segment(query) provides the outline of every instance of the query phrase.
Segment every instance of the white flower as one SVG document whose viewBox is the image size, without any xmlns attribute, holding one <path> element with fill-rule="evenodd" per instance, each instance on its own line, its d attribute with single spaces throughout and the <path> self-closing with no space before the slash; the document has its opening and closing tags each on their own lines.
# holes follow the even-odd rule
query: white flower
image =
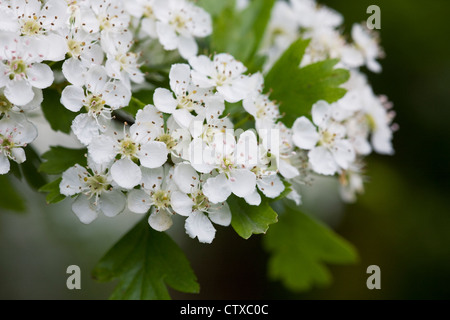
<svg viewBox="0 0 450 320">
<path fill-rule="evenodd" d="M 43 89 L 48 87 L 53 83 L 54 77 L 51 68 L 47 65 L 42 63 L 43 57 L 35 53 L 35 48 L 28 41 L 24 41 L 19 37 L 4 34 L 0 34 L 0 88 L 5 87 L 4 94 L 10 102 L 18 106 L 24 106 L 31 102 L 35 95 L 33 88 Z"/>
<path fill-rule="evenodd" d="M 83 144 L 87 145 L 91 142 L 93 138 L 98 137 L 99 132 L 105 132 L 107 124 L 111 118 L 111 111 L 127 106 L 131 97 L 131 92 L 119 81 L 110 81 L 104 68 L 100 66 L 94 66 L 85 73 L 85 76 L 80 80 L 84 80 L 84 88 L 77 85 L 69 85 L 63 91 L 61 97 L 61 103 L 69 110 L 75 112 L 79 112 L 83 106 L 88 113 L 83 113 L 77 116 L 72 125 L 72 129 L 77 137 Z"/>
<path fill-rule="evenodd" d="M 154 103 L 156 108 L 162 112 L 173 115 L 176 122 L 182 127 L 187 129 L 190 128 L 192 121 L 200 119 L 194 116 L 192 112 L 207 119 L 221 116 L 225 108 L 224 101 L 218 96 L 213 94 L 211 90 L 198 87 L 192 83 L 190 66 L 186 64 L 176 64 L 172 66 L 169 76 L 171 91 L 161 88 L 156 89 L 154 95 Z"/>
<path fill-rule="evenodd" d="M 152 120 L 148 122 L 144 119 L 147 115 L 141 112 L 141 118 L 138 114 L 136 123 L 129 128 L 129 133 L 126 132 L 126 125 L 124 128 L 124 132 L 121 136 L 116 132 L 112 135 L 108 134 L 104 134 L 93 140 L 88 147 L 88 151 L 94 161 L 98 163 L 106 163 L 115 159 L 117 155 L 120 159 L 115 161 L 111 168 L 111 175 L 115 182 L 120 186 L 126 189 L 132 189 L 140 183 L 142 177 L 141 168 L 137 163 L 146 168 L 156 168 L 160 167 L 167 161 L 168 153 L 167 145 L 163 142 L 155 140 L 163 125 L 162 123 L 163 119 L 160 118 L 160 124 Z"/>
<path fill-rule="evenodd" d="M 325 6 L 319 6 L 315 0 L 290 0 L 291 5 L 294 12 L 298 20 L 299 27 L 310 29 L 335 28 L 341 25 L 343 21 L 342 15 L 334 10 Z"/>
<path fill-rule="evenodd" d="M 130 89 L 131 87 L 131 82 L 138 83 L 144 83 L 144 75 L 140 70 L 140 64 L 138 63 L 139 55 L 131 51 L 130 50 L 133 44 L 132 33 L 128 31 L 120 34 L 120 37 L 112 36 L 112 43 L 113 45 L 107 53 L 107 60 L 105 64 L 106 71 L 110 77 L 120 80 Z"/>
<path fill-rule="evenodd" d="M 98 43 L 98 35 L 87 32 L 81 28 L 74 27 L 69 30 L 66 36 L 66 40 L 68 49 L 68 56 L 74 59 L 81 60 L 83 64 L 88 66 L 91 64 L 102 64 L 104 57 L 104 53 L 101 47 Z M 64 62 L 66 63 L 70 58 Z"/>
<path fill-rule="evenodd" d="M 18 163 L 23 163 L 26 159 L 25 151 L 22 149 L 28 144 L 35 140 L 37 136 L 37 131 L 34 125 L 26 119 L 25 115 L 19 114 L 11 114 L 11 115 L 0 120 L 0 174 L 5 174 L 9 172 L 10 168 L 9 160 L 12 160 Z"/>
<path fill-rule="evenodd" d="M 63 60 L 68 49 L 64 37 L 57 33 L 65 28 L 69 16 L 67 11 L 68 7 L 66 1 L 52 0 L 46 1 L 45 5 L 40 0 L 11 0 L 8 6 L 4 5 L 0 7 L 0 30 L 14 32 L 17 36 L 21 36 L 23 40 L 31 42 L 35 52 L 43 56 L 43 60 L 47 60 L 56 61 Z"/>
<path fill-rule="evenodd" d="M 23 106 L 18 106 L 11 103 L 6 97 L 2 87 L 0 90 L 0 116 L 4 114 L 8 115 L 12 113 L 20 113 L 34 110 L 40 107 L 43 100 L 43 95 L 42 90 L 33 87 L 34 94 L 34 98 L 27 104 Z"/>
<path fill-rule="evenodd" d="M 216 170 L 217 175 L 208 179 L 203 186 L 203 192 L 211 202 L 217 204 L 225 201 L 232 193 L 239 197 L 244 198 L 250 196 L 256 190 L 256 175 L 250 170 L 257 164 L 258 156 L 258 149 L 256 135 L 251 131 L 247 131 L 241 134 L 237 143 L 235 137 L 228 132 L 215 135 L 212 143 L 204 149 L 204 162 Z M 192 162 L 194 168 L 199 167 L 203 169 L 204 165 L 197 166 L 198 163 Z"/>
<path fill-rule="evenodd" d="M 355 152 L 352 145 L 346 138 L 346 131 L 344 126 L 331 120 L 331 108 L 329 104 L 324 101 L 320 101 L 313 106 L 312 113 L 314 125 L 310 120 L 305 117 L 298 118 L 295 122 L 293 128 L 293 140 L 296 146 L 305 150 L 310 150 L 308 154 L 310 164 L 315 172 L 326 175 L 333 175 L 340 169 L 347 169 L 355 159 Z M 318 131 L 315 126 L 317 124 Z"/>
<path fill-rule="evenodd" d="M 364 58 L 365 63 L 368 69 L 372 71 L 377 73 L 381 72 L 382 68 L 380 64 L 375 59 L 382 57 L 383 53 L 379 47 L 378 40 L 375 35 L 370 33 L 368 29 L 359 24 L 354 24 L 351 32 L 356 48 L 360 50 Z"/>
<path fill-rule="evenodd" d="M 141 183 L 142 189 L 134 189 L 128 193 L 128 207 L 133 213 L 144 214 L 151 210 L 148 222 L 151 227 L 156 230 L 162 232 L 167 230 L 173 225 L 172 217 L 174 213 L 171 207 L 171 195 L 175 187 L 171 177 L 173 176 L 173 169 L 168 166 L 152 169 L 142 168 L 142 178 Z"/>
<path fill-rule="evenodd" d="M 88 169 L 77 164 L 64 172 L 60 184 L 60 194 L 71 197 L 76 196 L 76 198 L 72 205 L 72 209 L 83 224 L 88 224 L 92 222 L 97 218 L 99 213 L 103 213 L 106 217 L 113 217 L 124 211 L 126 204 L 126 198 L 124 194 L 114 186 L 110 173 L 108 165 L 99 165 L 92 161 L 88 157 Z"/>
<path fill-rule="evenodd" d="M 229 54 L 222 53 L 214 56 L 212 61 L 206 56 L 200 56 L 190 59 L 189 62 L 193 69 L 192 72 L 192 82 L 202 88 L 215 88 L 223 97 L 227 102 L 234 103 L 244 99 L 248 94 L 253 93 L 249 88 L 251 79 L 243 74 L 248 70 L 244 65 Z"/>
<path fill-rule="evenodd" d="M 173 50 L 178 49 L 181 56 L 186 59 L 196 56 L 198 51 L 198 46 L 195 37 L 202 38 L 212 34 L 212 23 L 210 15 L 204 10 L 185 0 L 156 0 L 153 6 L 154 13 L 157 18 L 156 29 L 159 40 L 166 50 Z"/>
<path fill-rule="evenodd" d="M 154 7 L 156 0 L 136 0 L 134 1 L 125 1 L 124 5 L 129 14 L 134 17 L 138 18 L 142 18 L 140 22 L 141 24 L 141 32 L 146 35 L 154 39 L 158 37 L 156 30 L 156 21 L 157 21 L 154 10 Z"/>
<path fill-rule="evenodd" d="M 228 204 L 224 202 L 216 204 L 210 202 L 202 190 L 202 179 L 194 169 L 189 164 L 181 163 L 176 166 L 174 172 L 174 181 L 180 190 L 173 192 L 171 199 L 172 207 L 174 211 L 183 216 L 187 217 L 185 224 L 185 228 L 188 235 L 192 238 L 196 238 L 203 243 L 212 243 L 215 236 L 216 230 L 211 222 L 225 227 L 230 225 L 232 216 Z"/>
<path fill-rule="evenodd" d="M 351 165 L 349 169 L 342 172 L 339 179 L 340 185 L 339 191 L 342 198 L 344 202 L 352 203 L 356 201 L 358 194 L 364 194 L 364 177 L 362 171 L 363 167 L 361 163 L 356 162 Z"/>
</svg>

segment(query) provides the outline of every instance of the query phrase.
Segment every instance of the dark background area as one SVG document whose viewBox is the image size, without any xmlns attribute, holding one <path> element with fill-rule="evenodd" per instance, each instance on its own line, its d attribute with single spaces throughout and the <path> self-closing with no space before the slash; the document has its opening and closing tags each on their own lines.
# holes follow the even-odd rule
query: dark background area
<svg viewBox="0 0 450 320">
<path fill-rule="evenodd" d="M 173 298 L 204 299 L 450 299 L 450 183 L 450 98 L 450 30 L 448 17 L 450 2 L 443 0 L 420 1 L 402 0 L 387 1 L 329 0 L 320 2 L 338 10 L 345 18 L 346 31 L 350 32 L 352 23 L 366 20 L 369 15 L 365 12 L 368 6 L 374 4 L 381 8 L 381 43 L 386 53 L 381 74 L 371 74 L 370 79 L 376 93 L 387 95 L 394 105 L 400 130 L 395 134 L 394 143 L 396 154 L 392 156 L 370 156 L 368 163 L 366 193 L 354 204 L 346 206 L 341 221 L 335 225 L 336 231 L 355 246 L 359 253 L 360 262 L 349 266 L 330 266 L 334 282 L 326 288 L 317 288 L 305 293 L 294 293 L 286 290 L 278 283 L 267 279 L 267 254 L 262 248 L 262 236 L 255 236 L 248 240 L 240 239 L 232 229 L 219 227 L 213 245 L 203 245 L 186 237 L 182 229 L 172 231 L 183 235 L 177 239 L 188 257 L 201 285 L 201 295 L 188 295 L 173 293 Z M 84 226 L 71 214 L 68 219 L 67 203 L 43 209 L 35 208 L 25 215 L 0 214 L 0 299 L 106 299 L 114 284 L 98 284 L 89 277 L 90 271 L 101 256 L 135 221 L 136 217 L 125 217 L 115 220 L 101 219 L 92 225 Z M 69 264 L 78 264 L 82 269 L 82 291 L 69 292 L 65 287 L 66 269 Z M 368 290 L 366 286 L 366 268 L 373 264 L 381 267 L 381 290 Z M 27 199 L 29 203 L 43 202 L 43 196 L 33 194 Z"/>
</svg>

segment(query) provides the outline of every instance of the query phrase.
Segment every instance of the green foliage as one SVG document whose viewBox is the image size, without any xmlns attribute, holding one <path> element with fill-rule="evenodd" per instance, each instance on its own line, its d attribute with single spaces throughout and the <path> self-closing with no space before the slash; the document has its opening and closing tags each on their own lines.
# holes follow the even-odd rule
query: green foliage
<svg viewBox="0 0 450 320">
<path fill-rule="evenodd" d="M 54 89 L 48 89 L 43 90 L 44 99 L 41 105 L 44 115 L 53 130 L 62 132 L 68 134 L 71 132 L 71 126 L 76 114 L 70 111 L 63 106 L 60 101 L 61 93 Z"/>
<path fill-rule="evenodd" d="M 15 189 L 8 176 L 4 175 L 0 175 L 0 184 L 1 188 L 0 195 L 0 208 L 2 209 L 9 210 L 17 212 L 24 212 L 26 208 L 23 199 L 20 195 Z"/>
<path fill-rule="evenodd" d="M 277 222 L 277 213 L 272 209 L 267 200 L 263 198 L 262 203 L 258 206 L 252 206 L 246 203 L 244 199 L 232 195 L 227 201 L 230 207 L 232 214 L 232 220 L 231 225 L 238 234 L 240 236 L 245 239 L 249 239 L 254 234 L 262 234 L 266 233 L 270 225 Z"/>
<path fill-rule="evenodd" d="M 239 60 L 246 64 L 250 72 L 254 71 L 253 65 L 260 61 L 256 55 L 262 40 L 271 15 L 271 10 L 276 0 L 258 0 L 252 1 L 248 7 L 241 11 L 236 10 L 235 1 L 231 0 L 225 1 L 220 5 L 220 9 L 214 9 L 212 3 L 216 4 L 220 1 L 213 1 L 203 1 L 201 2 L 207 10 L 214 12 L 213 34 L 211 38 L 211 53 L 220 53 L 225 52 L 229 53 Z"/>
<path fill-rule="evenodd" d="M 41 163 L 39 170 L 42 172 L 52 175 L 60 174 L 76 164 L 83 166 L 87 165 L 86 153 L 86 149 L 71 149 L 63 147 L 51 147 L 49 151 L 42 155 L 42 158 L 48 161 Z"/>
<path fill-rule="evenodd" d="M 269 275 L 274 280 L 281 280 L 284 285 L 290 290 L 299 292 L 308 290 L 315 286 L 324 286 L 330 284 L 332 278 L 325 264 L 345 264 L 357 262 L 357 254 L 353 246 L 340 237 L 327 227 L 295 208 L 284 202 L 286 211 L 279 216 L 279 222 L 271 228 L 264 239 L 264 243 L 266 248 L 271 254 L 269 262 Z"/>
<path fill-rule="evenodd" d="M 338 87 L 350 79 L 348 70 L 334 68 L 338 61 L 337 59 L 329 59 L 312 64 L 301 68 L 299 67 L 306 49 L 309 44 L 309 40 L 299 39 L 290 46 L 265 77 L 265 86 L 266 90 L 270 91 L 270 99 L 280 102 L 280 110 L 284 115 L 283 121 L 289 128 L 298 117 L 309 115 L 313 104 L 320 100 L 324 100 L 330 103 L 335 102 L 345 95 L 346 90 Z"/>
<path fill-rule="evenodd" d="M 57 203 L 65 199 L 66 198 L 65 196 L 60 194 L 60 189 L 59 185 L 62 180 L 62 178 L 60 178 L 43 186 L 39 189 L 39 192 L 46 193 L 48 193 L 47 197 L 46 195 L 46 200 L 47 204 L 52 204 Z"/>
<path fill-rule="evenodd" d="M 189 265 L 188 261 L 181 250 L 168 235 L 153 230 L 147 223 L 147 219 L 143 219 L 115 245 L 106 254 L 99 262 L 93 271 L 93 278 L 101 282 L 108 282 L 119 278 L 119 282 L 110 299 L 143 300 L 157 300 L 170 299 L 166 284 L 178 291 L 189 293 L 199 293 L 199 287 L 196 277 Z"/>
</svg>

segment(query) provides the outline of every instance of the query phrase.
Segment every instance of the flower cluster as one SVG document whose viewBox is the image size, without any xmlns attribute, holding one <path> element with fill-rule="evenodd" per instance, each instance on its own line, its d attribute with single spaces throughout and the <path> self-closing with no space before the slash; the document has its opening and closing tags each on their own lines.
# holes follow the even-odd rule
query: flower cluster
<svg viewBox="0 0 450 320">
<path fill-rule="evenodd" d="M 138 214 L 149 214 L 149 225 L 156 230 L 164 231 L 172 227 L 174 215 L 184 216 L 186 233 L 202 242 L 211 243 L 215 236 L 215 225 L 230 226 L 232 215 L 227 201 L 231 196 L 244 199 L 249 205 L 258 206 L 264 198 L 277 199 L 289 185 L 288 198 L 300 204 L 302 195 L 294 186 L 307 183 L 315 175 L 339 177 L 343 199 L 350 201 L 363 189 L 364 158 L 372 152 L 392 154 L 392 111 L 386 98 L 376 96 L 359 67 L 366 66 L 377 73 L 381 68 L 376 59 L 382 55 L 375 38 L 359 24 L 352 29 L 353 43 L 346 43 L 338 28 L 343 20 L 339 14 L 310 0 L 278 1 L 274 7 L 262 54 L 268 58 L 264 71 L 249 74 L 245 65 L 226 52 L 210 56 L 200 55 L 197 40 L 212 34 L 212 18 L 207 12 L 188 0 L 97 0 L 67 1 L 11 0 L 0 3 L 0 174 L 9 172 L 9 159 L 20 163 L 25 161 L 24 147 L 36 138 L 37 130 L 27 119 L 26 112 L 39 106 L 43 99 L 42 90 L 56 84 L 61 88 L 61 104 L 75 114 L 71 129 L 78 140 L 87 150 L 87 168 L 77 164 L 63 173 L 60 188 L 61 195 L 75 198 L 72 208 L 82 223 L 92 223 L 101 213 L 112 218 L 127 209 Z M 348 91 L 344 98 L 332 104 L 320 100 L 312 107 L 312 118 L 299 117 L 291 129 L 285 125 L 277 103 L 271 100 L 264 82 L 264 73 L 298 36 L 312 39 L 301 65 L 332 58 L 340 59 L 340 67 L 350 70 L 351 78 L 344 86 Z M 148 86 L 144 56 L 152 60 L 153 45 L 158 44 L 163 51 L 174 51 L 179 57 L 176 63 L 170 63 L 167 86 L 151 86 L 153 104 L 143 104 L 134 117 L 122 122 L 117 118 L 121 110 L 129 105 L 137 89 Z M 254 128 L 243 131 L 236 127 L 226 109 L 231 105 L 239 105 L 254 121 Z M 63 79 L 56 81 L 51 66 L 60 62 Z M 249 4 L 240 0 L 239 9 Z"/>
</svg>

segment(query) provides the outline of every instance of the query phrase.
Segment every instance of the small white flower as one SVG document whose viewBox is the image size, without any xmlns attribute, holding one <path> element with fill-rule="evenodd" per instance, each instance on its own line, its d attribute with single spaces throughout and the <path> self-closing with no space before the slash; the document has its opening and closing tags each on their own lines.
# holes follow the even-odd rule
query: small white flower
<svg viewBox="0 0 450 320">
<path fill-rule="evenodd" d="M 19 114 L 11 114 L 11 115 L 0 120 L 0 174 L 5 174 L 9 172 L 10 168 L 9 160 L 12 160 L 18 163 L 23 163 L 26 159 L 25 151 L 22 149 L 37 138 L 37 131 L 34 125 L 26 119 L 25 115 Z"/>
<path fill-rule="evenodd" d="M 210 89 L 200 88 L 192 83 L 190 66 L 186 64 L 176 64 L 172 66 L 169 76 L 171 91 L 161 88 L 156 89 L 154 95 L 154 103 L 156 108 L 162 112 L 173 115 L 176 122 L 185 129 L 189 129 L 193 120 L 200 121 L 199 117 L 195 117 L 192 112 L 207 119 L 221 116 L 225 108 L 224 101 L 217 95 L 213 94 Z"/>
<path fill-rule="evenodd" d="M 126 205 L 126 197 L 121 191 L 114 188 L 114 184 L 111 177 L 108 165 L 99 165 L 92 161 L 88 157 L 88 169 L 77 164 L 64 172 L 60 184 L 60 194 L 70 197 L 77 196 L 72 205 L 72 209 L 82 223 L 87 224 L 91 223 L 97 218 L 99 213 L 103 213 L 106 217 L 114 217 L 123 211 Z"/>
<path fill-rule="evenodd" d="M 43 89 L 49 87 L 53 82 L 54 78 L 52 70 L 48 65 L 41 63 L 44 58 L 40 55 L 35 53 L 35 49 L 29 41 L 24 41 L 19 37 L 4 34 L 0 34 L 0 88 L 5 88 L 4 93 L 7 99 L 12 103 L 18 106 L 23 106 L 29 104 L 33 99 L 35 95 L 33 88 Z"/>
<path fill-rule="evenodd" d="M 212 34 L 212 25 L 211 16 L 206 11 L 186 0 L 156 0 L 153 6 L 154 13 L 157 19 L 156 25 L 156 29 L 159 40 L 166 50 L 173 50 L 178 49 L 181 56 L 186 59 L 196 56 L 198 51 L 198 47 L 195 37 L 202 38 Z"/>
<path fill-rule="evenodd" d="M 381 72 L 382 68 L 380 64 L 375 60 L 383 56 L 383 54 L 378 43 L 378 39 L 374 36 L 376 35 L 370 33 L 368 29 L 359 24 L 354 24 L 351 32 L 356 48 L 360 50 L 364 58 L 365 63 L 368 69 L 372 71 L 377 73 Z"/>
<path fill-rule="evenodd" d="M 253 92 L 249 89 L 251 81 L 249 77 L 243 74 L 248 70 L 244 65 L 229 54 L 222 53 L 214 56 L 212 61 L 206 56 L 200 56 L 190 59 L 189 62 L 193 69 L 192 72 L 192 82 L 202 88 L 215 88 L 223 97 L 227 102 L 234 103 L 244 99 Z"/>
<path fill-rule="evenodd" d="M 187 217 L 185 224 L 185 228 L 188 235 L 192 238 L 196 238 L 203 243 L 212 243 L 215 236 L 216 230 L 211 222 L 225 227 L 230 225 L 231 221 L 231 210 L 226 202 L 215 204 L 210 202 L 202 190 L 202 178 L 189 164 L 181 163 L 176 166 L 174 172 L 174 181 L 179 189 L 172 194 L 172 207 L 174 211 L 183 216 Z"/>
<path fill-rule="evenodd" d="M 329 104 L 324 101 L 320 101 L 313 106 L 312 113 L 314 124 L 305 117 L 298 118 L 295 122 L 293 128 L 293 140 L 296 146 L 305 150 L 310 150 L 308 154 L 310 164 L 315 172 L 326 175 L 333 175 L 340 169 L 347 169 L 355 159 L 355 152 L 352 145 L 346 138 L 346 132 L 344 126 L 331 120 L 331 109 Z M 318 131 L 315 126 L 317 124 Z"/>
<path fill-rule="evenodd" d="M 158 37 L 156 30 L 156 23 L 157 21 L 154 10 L 154 7 L 156 0 L 138 0 L 134 1 L 125 1 L 124 5 L 126 9 L 130 15 L 136 18 L 141 18 L 140 22 L 142 27 L 140 29 L 142 33 L 148 36 L 153 39 Z"/>
</svg>

